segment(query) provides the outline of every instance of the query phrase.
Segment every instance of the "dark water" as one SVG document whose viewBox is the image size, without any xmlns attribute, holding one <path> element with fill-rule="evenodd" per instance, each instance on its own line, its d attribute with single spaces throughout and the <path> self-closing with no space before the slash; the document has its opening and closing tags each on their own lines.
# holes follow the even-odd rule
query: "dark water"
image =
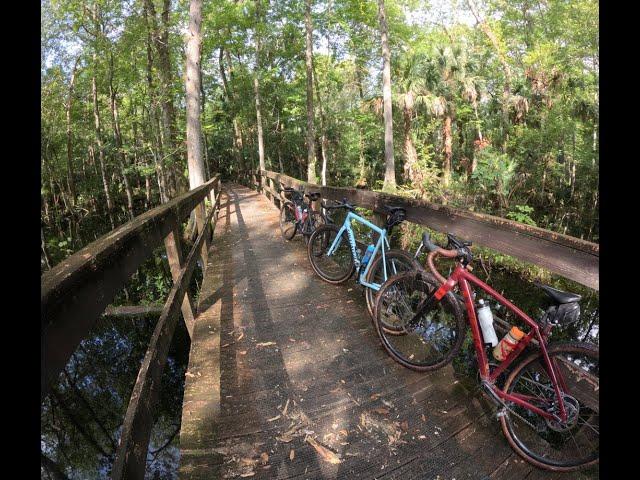
<svg viewBox="0 0 640 480">
<path fill-rule="evenodd" d="M 41 405 L 41 452 L 57 464 L 64 474 L 71 479 L 104 479 L 109 478 L 125 413 L 137 375 L 157 322 L 157 316 L 145 318 L 125 319 L 101 318 L 76 350 L 66 366 L 52 392 Z M 162 378 L 162 385 L 147 460 L 147 479 L 176 479 L 179 459 L 179 436 L 185 372 L 187 368 L 190 342 L 184 323 L 181 319 L 177 325 Z M 171 278 L 164 253 L 161 248 L 138 271 L 114 301 L 115 305 L 163 304 L 171 287 Z M 192 298 L 196 298 L 202 279 L 201 269 L 196 269 L 189 290 Z M 46 469 L 42 468 L 42 478 L 49 478 Z"/>
</svg>

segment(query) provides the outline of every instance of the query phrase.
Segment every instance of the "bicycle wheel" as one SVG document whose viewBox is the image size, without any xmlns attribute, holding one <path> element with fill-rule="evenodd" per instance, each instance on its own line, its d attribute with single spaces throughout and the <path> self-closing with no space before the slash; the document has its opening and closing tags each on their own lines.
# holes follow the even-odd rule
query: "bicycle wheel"
<svg viewBox="0 0 640 480">
<path fill-rule="evenodd" d="M 520 406 L 508 402 L 509 409 L 500 419 L 503 431 L 511 447 L 526 460 L 538 467 L 554 471 L 571 471 L 596 464 L 599 460 L 599 349 L 593 345 L 575 342 L 547 346 L 549 356 L 564 381 L 563 393 L 568 417 L 566 422 L 548 420 Z M 538 351 L 526 358 L 516 366 L 507 379 L 504 389 L 506 393 L 527 395 L 530 403 L 546 411 L 557 410 L 556 396 L 542 354 Z"/>
<path fill-rule="evenodd" d="M 415 270 L 423 270 L 423 267 L 416 261 L 412 255 L 402 250 L 393 249 L 385 251 L 385 258 L 387 277 L 385 279 L 382 259 L 382 255 L 379 253 L 373 261 L 365 279 L 367 283 L 375 283 L 381 285 L 385 282 L 387 278 L 406 271 Z M 374 318 L 375 302 L 378 291 L 371 288 L 366 288 L 365 293 L 367 308 L 372 319 Z M 392 327 L 382 326 L 386 328 L 392 329 Z"/>
<path fill-rule="evenodd" d="M 326 254 L 333 243 L 339 231 L 338 227 L 334 225 L 324 225 L 319 227 L 311 234 L 308 245 L 308 257 L 314 271 L 324 280 L 330 283 L 337 284 L 342 283 L 348 279 L 352 274 L 354 270 L 354 262 L 351 251 L 349 240 L 346 232 L 342 233 L 340 240 L 335 250 L 330 257 Z"/>
<path fill-rule="evenodd" d="M 294 203 L 290 201 L 285 201 L 282 206 L 280 213 L 280 226 L 282 235 L 285 240 L 289 241 L 294 238 L 297 230 L 296 218 L 295 213 L 295 207 Z"/>
<path fill-rule="evenodd" d="M 409 271 L 389 278 L 383 285 L 378 294 L 375 311 L 375 320 L 376 330 L 384 348 L 393 359 L 407 368 L 418 371 L 429 371 L 438 369 L 450 362 L 459 350 L 463 342 L 466 325 L 464 315 L 459 303 L 450 291 L 439 302 L 435 303 L 417 318 L 413 319 L 421 302 L 433 294 L 438 287 L 438 283 L 430 273 L 423 271 Z"/>
<path fill-rule="evenodd" d="M 307 220 L 303 226 L 303 236 L 306 244 L 308 244 L 311 235 L 318 227 L 327 223 L 324 216 L 321 212 L 316 211 L 312 211 L 309 216 Z"/>
</svg>

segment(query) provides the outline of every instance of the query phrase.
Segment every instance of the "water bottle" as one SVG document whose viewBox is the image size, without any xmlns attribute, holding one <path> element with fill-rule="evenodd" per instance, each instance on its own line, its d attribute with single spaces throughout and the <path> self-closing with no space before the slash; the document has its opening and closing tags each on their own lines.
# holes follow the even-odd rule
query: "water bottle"
<svg viewBox="0 0 640 480">
<path fill-rule="evenodd" d="M 298 204 L 296 207 L 296 214 L 297 220 L 301 220 L 302 216 L 302 210 L 300 206 Z"/>
<path fill-rule="evenodd" d="M 493 317 L 489 304 L 485 305 L 483 300 L 480 298 L 479 303 L 480 306 L 477 310 L 477 316 L 482 332 L 483 339 L 485 344 L 489 344 L 494 348 L 498 343 L 498 341 L 493 324 Z"/>
<path fill-rule="evenodd" d="M 375 248 L 374 245 L 369 245 L 366 250 L 363 258 L 362 259 L 361 264 L 363 267 L 366 266 L 372 255 Z"/>
<path fill-rule="evenodd" d="M 494 347 L 493 354 L 494 358 L 499 361 L 503 361 L 515 348 L 520 340 L 526 335 L 518 328 L 514 326 L 503 338 L 498 345 Z"/>
<path fill-rule="evenodd" d="M 302 221 L 304 222 L 306 219 L 308 215 L 308 209 L 305 208 L 302 213 Z"/>
</svg>

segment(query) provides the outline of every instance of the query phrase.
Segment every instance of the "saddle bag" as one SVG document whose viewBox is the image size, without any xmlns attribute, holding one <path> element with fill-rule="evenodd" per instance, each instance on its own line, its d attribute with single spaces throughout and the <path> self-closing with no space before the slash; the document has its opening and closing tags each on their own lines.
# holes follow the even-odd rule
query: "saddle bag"
<svg viewBox="0 0 640 480">
<path fill-rule="evenodd" d="M 573 323 L 579 319 L 580 313 L 580 305 L 576 302 L 562 304 L 550 306 L 546 311 L 544 317 L 544 321 L 548 322 L 555 325 L 567 325 Z"/>
</svg>

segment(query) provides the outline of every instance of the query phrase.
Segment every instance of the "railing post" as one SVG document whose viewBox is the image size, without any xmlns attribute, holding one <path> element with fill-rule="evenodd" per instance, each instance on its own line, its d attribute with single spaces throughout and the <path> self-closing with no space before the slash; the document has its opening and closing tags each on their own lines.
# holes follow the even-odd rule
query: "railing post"
<svg viewBox="0 0 640 480">
<path fill-rule="evenodd" d="M 196 222 L 198 234 L 201 234 L 204 230 L 206 226 L 205 225 L 206 211 L 204 199 L 201 203 L 196 206 L 195 211 Z M 200 252 L 200 256 L 202 263 L 202 271 L 204 272 L 206 269 L 208 254 L 209 244 L 210 244 L 209 240 L 206 235 Z"/>
<path fill-rule="evenodd" d="M 180 246 L 179 233 L 176 229 L 167 235 L 164 240 L 165 247 L 172 277 L 174 283 L 178 280 L 183 266 L 183 260 Z M 195 319 L 193 305 L 191 299 L 188 294 L 185 294 L 181 308 L 182 313 L 189 336 L 192 338 L 193 329 L 195 324 Z"/>
</svg>

